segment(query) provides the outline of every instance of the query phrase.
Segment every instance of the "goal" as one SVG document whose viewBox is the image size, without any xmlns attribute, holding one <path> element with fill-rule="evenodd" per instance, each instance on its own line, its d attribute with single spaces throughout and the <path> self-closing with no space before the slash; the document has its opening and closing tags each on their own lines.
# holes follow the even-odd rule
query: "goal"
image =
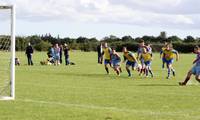
<svg viewBox="0 0 200 120">
<path fill-rule="evenodd" d="M 15 6 L 13 5 L 0 5 L 0 100 L 14 100 L 15 98 Z"/>
</svg>

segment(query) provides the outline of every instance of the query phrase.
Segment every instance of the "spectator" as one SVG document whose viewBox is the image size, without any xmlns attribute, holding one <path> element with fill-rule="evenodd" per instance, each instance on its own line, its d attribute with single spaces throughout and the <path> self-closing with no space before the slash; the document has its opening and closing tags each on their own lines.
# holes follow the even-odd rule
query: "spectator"
<svg viewBox="0 0 200 120">
<path fill-rule="evenodd" d="M 50 46 L 52 47 L 49 47 L 47 54 L 48 58 L 53 58 L 54 54 L 54 45 Z"/>
<path fill-rule="evenodd" d="M 28 61 L 28 65 L 33 65 L 32 57 L 33 53 L 33 49 L 30 43 L 28 43 L 28 46 L 26 48 L 26 52 L 25 52 L 27 56 Z"/>
<path fill-rule="evenodd" d="M 62 64 L 62 60 L 63 48 L 62 44 L 58 47 L 60 47 L 60 64 Z"/>
<path fill-rule="evenodd" d="M 64 50 L 63 48 L 65 59 L 65 64 L 68 65 L 70 64 L 69 59 L 69 48 L 67 44 L 64 44 Z"/>
<path fill-rule="evenodd" d="M 55 44 L 54 51 L 54 55 L 55 65 L 59 65 L 60 63 L 60 49 L 58 45 L 59 44 Z"/>
<path fill-rule="evenodd" d="M 98 63 L 101 64 L 102 64 L 102 59 L 101 61 L 102 57 L 101 55 L 102 53 L 102 44 L 101 44 L 97 46 L 98 59 Z"/>
</svg>

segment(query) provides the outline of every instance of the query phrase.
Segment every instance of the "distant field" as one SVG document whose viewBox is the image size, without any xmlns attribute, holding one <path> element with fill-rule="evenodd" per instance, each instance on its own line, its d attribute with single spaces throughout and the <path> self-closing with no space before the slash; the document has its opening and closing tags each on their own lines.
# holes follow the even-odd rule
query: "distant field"
<svg viewBox="0 0 200 120">
<path fill-rule="evenodd" d="M 0 120 L 200 120 L 200 106 L 199 102 L 200 94 L 200 87 L 194 79 L 189 86 L 183 87 L 178 86 L 177 82 L 183 80 L 188 70 L 191 66 L 192 61 L 195 57 L 195 55 L 181 54 L 179 61 L 174 64 L 177 73 L 176 77 L 169 80 L 165 79 L 167 71 L 161 69 L 161 61 L 158 54 L 154 55 L 154 60 L 152 66 L 155 77 L 153 78 L 145 78 L 138 76 L 138 72 L 133 72 L 133 77 L 129 78 L 122 64 L 123 72 L 120 77 L 116 76 L 112 69 L 111 75 L 106 75 L 104 69 L 103 65 L 97 65 L 97 54 L 93 52 L 71 52 L 71 60 L 77 64 L 74 66 L 41 66 L 39 62 L 46 59 L 46 53 L 40 52 L 35 53 L 33 57 L 35 66 L 27 66 L 26 57 L 21 51 L 16 54 L 20 58 L 22 65 L 16 67 L 16 101 L 0 101 Z"/>
</svg>

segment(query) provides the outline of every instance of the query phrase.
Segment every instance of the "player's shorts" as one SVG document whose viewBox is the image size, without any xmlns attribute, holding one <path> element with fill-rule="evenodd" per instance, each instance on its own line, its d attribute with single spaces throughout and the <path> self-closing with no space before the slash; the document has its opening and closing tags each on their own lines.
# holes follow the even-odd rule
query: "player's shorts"
<svg viewBox="0 0 200 120">
<path fill-rule="evenodd" d="M 120 66 L 120 60 L 116 60 L 112 61 L 113 68 L 114 67 Z"/>
<path fill-rule="evenodd" d="M 163 59 L 166 64 L 168 65 L 173 63 L 174 59 L 170 59 L 168 60 L 164 58 L 165 59 Z"/>
<path fill-rule="evenodd" d="M 126 64 L 126 66 L 130 67 L 131 65 L 132 68 L 136 67 L 136 62 L 127 61 Z"/>
<path fill-rule="evenodd" d="M 151 61 L 146 61 L 143 63 L 147 66 L 151 66 Z"/>
<path fill-rule="evenodd" d="M 195 66 L 197 65 L 193 66 L 192 71 L 191 69 L 192 73 L 192 74 L 196 75 L 200 75 L 200 66 Z"/>
<path fill-rule="evenodd" d="M 162 62 L 165 62 L 165 58 L 162 58 Z"/>
<path fill-rule="evenodd" d="M 110 60 L 106 59 L 105 58 L 104 63 L 105 65 L 110 64 L 111 64 Z"/>
</svg>

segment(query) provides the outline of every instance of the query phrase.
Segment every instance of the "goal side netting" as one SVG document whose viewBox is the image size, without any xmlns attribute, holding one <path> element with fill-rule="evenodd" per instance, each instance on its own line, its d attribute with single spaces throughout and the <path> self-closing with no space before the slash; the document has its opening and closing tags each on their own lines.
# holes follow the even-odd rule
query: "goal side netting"
<svg viewBox="0 0 200 120">
<path fill-rule="evenodd" d="M 7 6 L 0 5 L 0 100 L 13 100 L 15 97 L 15 8 L 13 5 Z"/>
</svg>

